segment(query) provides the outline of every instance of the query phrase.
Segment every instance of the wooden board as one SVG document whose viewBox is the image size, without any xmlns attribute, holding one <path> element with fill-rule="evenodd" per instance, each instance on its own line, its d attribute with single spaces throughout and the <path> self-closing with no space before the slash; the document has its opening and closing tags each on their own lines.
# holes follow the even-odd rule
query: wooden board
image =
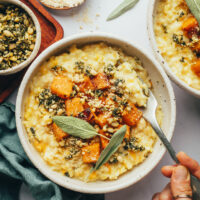
<svg viewBox="0 0 200 200">
<path fill-rule="evenodd" d="M 63 34 L 64 34 L 62 26 L 53 18 L 37 0 L 20 0 L 24 3 L 32 10 L 38 19 L 39 22 L 41 27 L 41 38 L 42 36 L 41 44 L 39 52 L 37 56 L 44 50 L 52 44 L 59 40 L 63 38 Z M 12 75 L 6 76 L 0 76 L 0 103 L 2 103 L 19 85 L 22 79 L 25 72 L 26 72 L 27 68 L 22 71 Z"/>
</svg>

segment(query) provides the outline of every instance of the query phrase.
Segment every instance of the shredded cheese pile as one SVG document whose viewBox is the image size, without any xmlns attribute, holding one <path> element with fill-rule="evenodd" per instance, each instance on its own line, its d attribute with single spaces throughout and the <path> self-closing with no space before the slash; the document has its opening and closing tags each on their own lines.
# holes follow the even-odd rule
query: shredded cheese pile
<svg viewBox="0 0 200 200">
<path fill-rule="evenodd" d="M 69 8 L 74 7 L 78 5 L 79 5 L 85 1 L 83 0 L 42 0 L 40 1 L 47 5 L 54 7 L 58 7 L 61 8 L 66 7 L 71 7 Z"/>
</svg>

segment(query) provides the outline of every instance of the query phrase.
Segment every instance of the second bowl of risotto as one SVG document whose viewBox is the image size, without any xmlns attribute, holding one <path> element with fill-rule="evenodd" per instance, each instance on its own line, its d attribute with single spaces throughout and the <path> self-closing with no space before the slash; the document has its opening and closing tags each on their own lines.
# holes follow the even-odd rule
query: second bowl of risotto
<svg viewBox="0 0 200 200">
<path fill-rule="evenodd" d="M 173 90 L 163 70 L 158 68 L 156 62 L 151 59 L 133 44 L 111 35 L 100 33 L 87 33 L 64 39 L 48 48 L 32 65 L 24 77 L 18 93 L 16 115 L 18 133 L 22 144 L 27 154 L 36 167 L 51 180 L 64 187 L 77 191 L 91 193 L 104 193 L 119 190 L 137 182 L 152 170 L 163 156 L 165 149 L 158 139 L 150 124 L 143 117 L 140 108 L 146 107 L 149 90 L 153 91 L 158 101 L 157 118 L 169 140 L 172 136 L 175 122 L 175 106 Z"/>
<path fill-rule="evenodd" d="M 200 98 L 200 58 L 199 60 L 200 50 L 199 46 L 200 42 L 200 31 L 199 26 L 197 21 L 189 9 L 185 0 L 151 0 L 149 4 L 148 19 L 148 30 L 150 41 L 156 57 L 160 63 L 164 68 L 172 80 L 181 87 L 196 97 Z"/>
</svg>

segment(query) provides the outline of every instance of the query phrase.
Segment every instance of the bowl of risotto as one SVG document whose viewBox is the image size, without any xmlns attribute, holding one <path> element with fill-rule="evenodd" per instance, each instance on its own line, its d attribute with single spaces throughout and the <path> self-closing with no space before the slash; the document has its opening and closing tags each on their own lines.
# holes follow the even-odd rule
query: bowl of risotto
<svg viewBox="0 0 200 200">
<path fill-rule="evenodd" d="M 112 35 L 103 33 L 85 33 L 66 38 L 53 45 L 43 52 L 32 64 L 28 70 L 21 84 L 18 94 L 16 108 L 16 119 L 19 138 L 26 153 L 35 166 L 47 177 L 54 182 L 68 189 L 88 193 L 104 193 L 111 192 L 125 188 L 137 182 L 147 175 L 158 163 L 164 154 L 165 148 L 158 139 L 150 124 L 144 119 L 140 108 L 145 108 L 148 100 L 149 89 L 153 92 L 159 104 L 156 114 L 158 121 L 169 140 L 172 138 L 175 122 L 175 100 L 173 90 L 167 77 L 156 61 L 133 43 Z"/>
<path fill-rule="evenodd" d="M 148 17 L 148 30 L 150 41 L 154 54 L 167 73 L 174 82 L 181 87 L 191 94 L 199 98 L 200 98 L 200 58 L 199 60 L 200 50 L 199 46 L 200 44 L 200 31 L 199 26 L 197 21 L 189 9 L 185 0 L 151 0 L 149 4 Z"/>
</svg>

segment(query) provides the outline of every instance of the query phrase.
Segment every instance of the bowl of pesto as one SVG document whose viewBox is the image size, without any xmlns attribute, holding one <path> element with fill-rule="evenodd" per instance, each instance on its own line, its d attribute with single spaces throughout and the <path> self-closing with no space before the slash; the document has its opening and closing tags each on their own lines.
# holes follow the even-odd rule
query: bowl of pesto
<svg viewBox="0 0 200 200">
<path fill-rule="evenodd" d="M 36 17 L 32 11 L 23 3 L 19 1 L 13 0 L 2 0 L 0 3 L 0 75 L 7 75 L 15 73 L 19 71 L 28 66 L 38 53 L 40 47 L 41 41 L 41 32 L 40 25 Z"/>
</svg>

